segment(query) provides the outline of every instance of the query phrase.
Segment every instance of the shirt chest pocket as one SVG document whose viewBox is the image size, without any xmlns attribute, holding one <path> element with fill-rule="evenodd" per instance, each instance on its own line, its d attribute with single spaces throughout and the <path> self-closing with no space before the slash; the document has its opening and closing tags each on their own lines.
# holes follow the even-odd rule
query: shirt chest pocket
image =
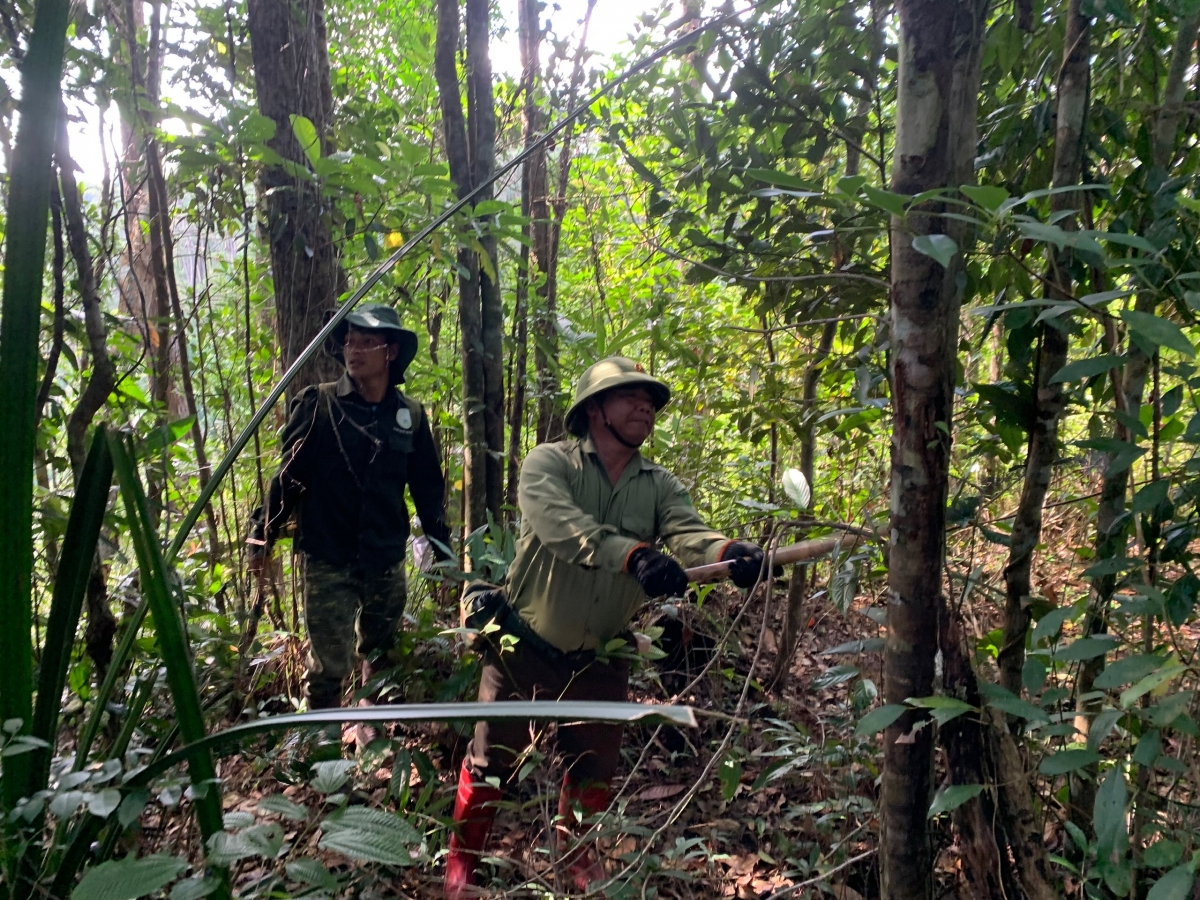
<svg viewBox="0 0 1200 900">
<path fill-rule="evenodd" d="M 653 540 L 655 533 L 653 511 L 648 509 L 631 509 L 624 512 L 621 518 L 620 527 L 623 535 L 645 541 Z"/>
<path fill-rule="evenodd" d="M 389 432 L 387 441 L 388 449 L 393 452 L 407 455 L 413 452 L 414 446 L 414 435 L 411 430 L 406 431 L 396 427 Z"/>
</svg>

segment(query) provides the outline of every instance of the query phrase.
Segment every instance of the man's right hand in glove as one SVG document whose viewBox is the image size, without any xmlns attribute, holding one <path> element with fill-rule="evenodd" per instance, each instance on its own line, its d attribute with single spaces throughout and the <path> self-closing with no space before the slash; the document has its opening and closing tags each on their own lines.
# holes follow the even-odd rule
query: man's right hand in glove
<svg viewBox="0 0 1200 900">
<path fill-rule="evenodd" d="M 688 584 L 686 573 L 676 561 L 647 545 L 643 545 L 634 549 L 628 556 L 625 568 L 627 572 L 635 578 L 647 596 L 653 598 L 662 596 L 681 597 L 685 594 Z"/>
</svg>

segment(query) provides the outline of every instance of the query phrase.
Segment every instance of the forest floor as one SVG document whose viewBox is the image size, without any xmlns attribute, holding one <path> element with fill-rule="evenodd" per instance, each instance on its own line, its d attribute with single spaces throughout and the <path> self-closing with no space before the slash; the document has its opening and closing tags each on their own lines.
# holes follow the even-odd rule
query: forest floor
<svg viewBox="0 0 1200 900">
<path fill-rule="evenodd" d="M 776 653 L 785 591 L 777 587 L 765 622 L 761 593 L 748 601 L 733 589 L 714 589 L 702 607 L 682 607 L 673 639 L 686 635 L 690 652 L 634 667 L 632 699 L 663 703 L 674 693 L 700 713 L 696 730 L 638 725 L 626 729 L 622 766 L 599 842 L 611 877 L 604 896 L 650 898 L 834 896 L 841 900 L 878 897 L 876 791 L 879 768 L 878 737 L 855 737 L 854 725 L 875 699 L 881 680 L 881 654 L 843 646 L 883 636 L 884 581 L 863 577 L 851 608 L 840 611 L 820 589 L 805 604 L 806 619 L 785 685 L 763 688 Z M 440 897 L 441 853 L 466 736 L 450 726 L 397 727 L 336 767 L 345 783 L 316 785 L 300 737 L 266 739 L 221 762 L 225 807 L 234 825 L 279 821 L 284 833 L 283 849 L 275 859 L 246 858 L 235 869 L 238 896 L 338 895 L 427 898 Z M 557 897 L 553 818 L 561 770 L 552 756 L 552 726 L 538 745 L 547 758 L 529 771 L 499 812 L 484 869 L 488 897 Z M 408 867 L 363 864 L 322 845 L 321 811 L 346 804 L 400 812 L 424 835 Z M 953 541 L 948 568 L 968 629 L 981 647 L 999 622 L 1006 551 L 970 529 Z M 409 655 L 398 668 L 392 701 L 446 699 L 447 690 L 471 699 L 475 667 L 438 630 L 449 626 L 436 614 L 412 635 Z M 1056 604 L 1072 602 L 1085 588 L 1073 548 L 1087 545 L 1087 521 L 1077 506 L 1047 513 L 1046 546 L 1035 572 L 1035 590 Z M 298 697 L 302 649 L 294 636 L 265 636 L 257 697 L 261 711 L 281 712 Z M 940 897 L 958 897 L 958 860 L 945 816 L 935 819 Z M 143 820 L 143 849 L 196 845 L 196 837 L 178 833 L 189 817 L 165 816 L 159 829 L 149 809 Z M 323 884 L 292 862 L 302 858 L 319 860 L 336 879 Z M 280 815 L 264 797 L 278 793 L 309 812 Z M 1047 829 L 1048 844 L 1058 843 L 1057 829 Z"/>
</svg>

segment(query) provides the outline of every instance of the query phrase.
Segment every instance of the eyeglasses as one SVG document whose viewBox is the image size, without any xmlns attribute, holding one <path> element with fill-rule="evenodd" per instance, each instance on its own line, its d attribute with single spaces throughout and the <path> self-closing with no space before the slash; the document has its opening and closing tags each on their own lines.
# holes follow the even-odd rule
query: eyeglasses
<svg viewBox="0 0 1200 900">
<path fill-rule="evenodd" d="M 343 353 L 349 354 L 360 355 L 386 349 L 389 345 L 385 342 L 368 344 L 352 341 L 348 339 L 343 343 Z"/>
</svg>

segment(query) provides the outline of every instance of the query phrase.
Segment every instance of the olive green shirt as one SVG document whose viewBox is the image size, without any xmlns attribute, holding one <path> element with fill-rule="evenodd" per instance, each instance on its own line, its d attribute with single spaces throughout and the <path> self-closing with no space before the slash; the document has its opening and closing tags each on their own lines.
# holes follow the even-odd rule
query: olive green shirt
<svg viewBox="0 0 1200 900">
<path fill-rule="evenodd" d="M 646 598 L 637 581 L 624 571 L 627 558 L 636 546 L 662 539 L 685 568 L 715 562 L 729 539 L 705 526 L 681 482 L 665 469 L 635 453 L 615 487 L 611 484 L 589 438 L 537 445 L 528 455 L 522 467 L 518 495 L 522 525 L 515 555 L 506 579 L 510 604 L 541 637 L 565 652 L 594 649 L 624 631 Z"/>
</svg>

